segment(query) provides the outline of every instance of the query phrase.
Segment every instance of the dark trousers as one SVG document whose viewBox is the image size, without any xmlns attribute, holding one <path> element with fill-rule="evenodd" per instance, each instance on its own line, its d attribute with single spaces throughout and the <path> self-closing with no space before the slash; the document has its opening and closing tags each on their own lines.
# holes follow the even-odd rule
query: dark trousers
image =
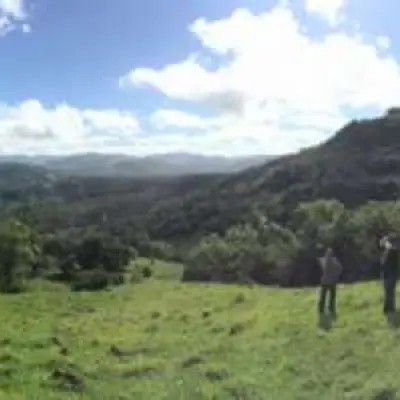
<svg viewBox="0 0 400 400">
<path fill-rule="evenodd" d="M 328 302 L 328 306 L 330 313 L 335 314 L 336 312 L 336 284 L 332 284 L 330 285 L 321 285 L 319 292 L 319 296 L 318 309 L 319 313 L 321 314 L 325 312 L 326 304 L 327 297 L 329 297 Z"/>
<path fill-rule="evenodd" d="M 390 313 L 395 311 L 396 306 L 395 302 L 396 298 L 396 289 L 397 279 L 394 277 L 384 277 L 383 279 L 384 293 L 384 310 L 383 308 L 384 313 Z"/>
</svg>

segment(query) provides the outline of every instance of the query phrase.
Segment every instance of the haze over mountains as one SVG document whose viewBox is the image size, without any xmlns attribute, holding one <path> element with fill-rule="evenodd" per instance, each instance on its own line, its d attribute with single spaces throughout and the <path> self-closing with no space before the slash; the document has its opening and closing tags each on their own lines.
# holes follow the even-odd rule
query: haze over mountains
<svg viewBox="0 0 400 400">
<path fill-rule="evenodd" d="M 110 177 L 141 177 L 164 176 L 176 176 L 206 174 L 222 174 L 239 172 L 247 168 L 261 164 L 275 158 L 271 156 L 260 155 L 237 157 L 211 156 L 185 153 L 174 153 L 160 154 L 140 157 L 118 154 L 110 155 L 93 153 L 64 156 L 54 156 L 38 155 L 34 156 L 14 155 L 0 155 L 0 162 L 10 162 L 45 167 L 52 171 L 75 176 Z"/>
</svg>

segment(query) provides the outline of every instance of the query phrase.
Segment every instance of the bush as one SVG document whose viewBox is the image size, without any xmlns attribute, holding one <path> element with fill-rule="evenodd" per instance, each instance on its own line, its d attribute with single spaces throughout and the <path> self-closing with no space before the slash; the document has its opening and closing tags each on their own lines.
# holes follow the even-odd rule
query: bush
<svg viewBox="0 0 400 400">
<path fill-rule="evenodd" d="M 71 284 L 71 289 L 74 291 L 94 291 L 103 290 L 111 286 L 119 285 L 124 283 L 124 275 L 120 273 L 109 273 L 103 269 L 99 268 L 98 269 L 81 271 L 75 275 L 73 280 Z"/>
<path fill-rule="evenodd" d="M 39 253 L 39 249 L 36 244 L 34 235 L 30 228 L 17 220 L 11 219 L 2 223 L 0 227 L 0 290 L 4 292 L 13 293 L 19 292 L 23 290 L 25 286 L 25 281 L 30 277 L 32 268 Z"/>
<path fill-rule="evenodd" d="M 147 279 L 151 278 L 153 274 L 153 270 L 148 266 L 144 266 L 142 270 L 142 274 L 145 279 Z"/>
<path fill-rule="evenodd" d="M 145 266 L 139 264 L 135 264 L 131 269 L 130 280 L 131 283 L 139 283 L 146 279 L 150 279 L 153 274 L 153 270 L 149 265 L 145 265 Z"/>
<path fill-rule="evenodd" d="M 43 250 L 47 258 L 55 258 L 57 262 L 60 274 L 53 274 L 54 277 L 65 282 L 70 282 L 75 290 L 86 289 L 95 289 L 104 288 L 111 284 L 119 284 L 123 282 L 123 278 L 128 266 L 135 258 L 137 254 L 135 250 L 117 237 L 112 237 L 97 231 L 91 231 L 89 230 L 75 237 L 65 236 L 61 236 L 57 237 L 51 236 L 44 238 L 43 245 Z"/>
<path fill-rule="evenodd" d="M 44 254 L 40 254 L 37 258 L 35 262 L 32 267 L 31 273 L 31 277 L 33 278 L 49 276 L 49 275 L 54 274 L 59 270 L 60 266 L 59 262 L 56 257 L 49 255 Z"/>
<path fill-rule="evenodd" d="M 93 269 L 101 267 L 110 272 L 122 272 L 127 266 L 130 261 L 135 258 L 136 255 L 134 249 L 123 244 L 118 238 L 105 236 L 97 233 L 86 236 L 74 249 L 75 259 L 77 263 L 85 269 Z"/>
<path fill-rule="evenodd" d="M 275 224 L 257 221 L 252 224 L 248 223 L 233 227 L 223 236 L 214 234 L 206 237 L 190 251 L 185 266 L 183 280 L 215 281 L 224 282 L 237 282 L 246 283 L 254 281 L 267 284 L 283 282 L 287 278 L 289 269 L 292 262 L 297 256 L 299 248 L 296 238 L 290 231 Z"/>
</svg>

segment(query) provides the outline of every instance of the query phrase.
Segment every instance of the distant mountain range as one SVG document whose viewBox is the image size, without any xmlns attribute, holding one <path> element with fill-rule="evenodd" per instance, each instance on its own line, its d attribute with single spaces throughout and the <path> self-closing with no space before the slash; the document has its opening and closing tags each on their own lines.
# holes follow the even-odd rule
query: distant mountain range
<svg viewBox="0 0 400 400">
<path fill-rule="evenodd" d="M 237 157 L 209 156 L 185 153 L 171 153 L 141 157 L 122 155 L 109 155 L 93 153 L 64 156 L 49 156 L 39 155 L 35 156 L 13 155 L 0 155 L 0 163 L 17 163 L 44 167 L 51 171 L 74 176 L 111 177 L 141 177 L 164 176 L 175 176 L 209 174 L 223 174 L 239 172 L 254 166 L 260 165 L 275 158 L 271 156 L 260 155 Z"/>
</svg>

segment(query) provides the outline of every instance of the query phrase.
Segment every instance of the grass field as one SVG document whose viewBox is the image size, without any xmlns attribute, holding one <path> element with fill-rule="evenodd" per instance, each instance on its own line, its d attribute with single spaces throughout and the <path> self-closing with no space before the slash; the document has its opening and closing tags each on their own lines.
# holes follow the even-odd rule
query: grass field
<svg viewBox="0 0 400 400">
<path fill-rule="evenodd" d="M 377 282 L 339 288 L 339 320 L 329 329 L 319 327 L 316 319 L 314 290 L 286 290 L 213 285 L 186 284 L 165 280 L 151 280 L 146 282 L 99 293 L 72 293 L 62 286 L 38 282 L 26 295 L 0 295 L 0 399 L 144 399 L 148 400 L 169 399 L 173 400 L 188 399 L 372 399 L 379 400 L 400 398 L 400 334 L 382 318 L 380 311 L 380 288 Z"/>
<path fill-rule="evenodd" d="M 160 260 L 156 260 L 152 263 L 151 260 L 144 258 L 139 258 L 133 263 L 140 268 L 147 266 L 152 270 L 154 278 L 160 280 L 181 280 L 183 273 L 183 265 L 181 264 L 170 262 L 165 262 Z"/>
</svg>

